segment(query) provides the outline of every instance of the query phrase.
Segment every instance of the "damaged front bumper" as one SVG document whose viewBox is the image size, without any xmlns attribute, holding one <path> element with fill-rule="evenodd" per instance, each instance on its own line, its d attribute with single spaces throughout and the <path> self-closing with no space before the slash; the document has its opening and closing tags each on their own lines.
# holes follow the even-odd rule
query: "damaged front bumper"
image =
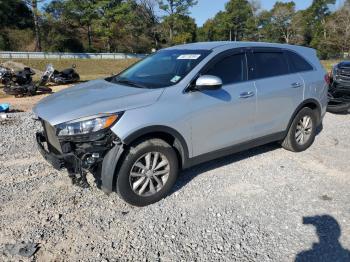
<svg viewBox="0 0 350 262">
<path fill-rule="evenodd" d="M 94 134 L 71 136 L 73 137 L 62 137 L 58 138 L 54 132 L 54 128 L 44 121 L 42 121 L 44 129 L 44 131 L 36 133 L 36 140 L 39 151 L 46 161 L 50 163 L 56 170 L 67 169 L 70 176 L 77 174 L 81 176 L 88 171 L 93 174 L 99 187 L 108 194 L 114 190 L 116 169 L 120 158 L 124 150 L 124 146 L 116 135 L 109 129 Z"/>
</svg>

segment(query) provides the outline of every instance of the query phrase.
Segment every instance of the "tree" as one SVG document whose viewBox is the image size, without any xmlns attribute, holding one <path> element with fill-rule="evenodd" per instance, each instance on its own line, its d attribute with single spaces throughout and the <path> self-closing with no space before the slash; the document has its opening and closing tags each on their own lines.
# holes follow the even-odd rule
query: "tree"
<svg viewBox="0 0 350 262">
<path fill-rule="evenodd" d="M 174 33 L 173 44 L 184 44 L 192 42 L 194 42 L 196 38 L 196 34 L 197 26 L 194 19 L 188 16 L 184 15 L 178 15 L 174 16 L 175 25 L 173 29 L 175 34 Z M 167 19 L 165 19 L 164 23 L 166 24 L 167 23 Z"/>
<path fill-rule="evenodd" d="M 144 23 L 147 35 L 152 38 L 153 42 L 155 48 L 158 49 L 160 43 L 160 37 L 159 18 L 156 14 L 156 7 L 157 3 L 156 0 L 138 0 L 139 12 L 140 15 Z"/>
<path fill-rule="evenodd" d="M 42 51 L 41 41 L 40 26 L 39 21 L 40 13 L 38 9 L 38 3 L 45 1 L 43 0 L 25 0 L 25 3 L 31 8 L 33 16 L 34 29 L 35 33 L 35 51 Z"/>
<path fill-rule="evenodd" d="M 189 14 L 189 9 L 198 3 L 196 0 L 158 0 L 159 8 L 167 13 L 168 15 L 166 18 L 167 22 L 165 23 L 168 25 L 169 31 L 169 37 L 170 43 L 172 43 L 174 35 L 174 29 L 176 25 L 176 18 L 177 20 L 179 16 L 185 16 Z"/>
<path fill-rule="evenodd" d="M 226 16 L 225 20 L 229 27 L 229 38 L 231 42 L 233 40 L 236 41 L 243 39 L 246 31 L 247 25 L 248 20 L 252 17 L 253 17 L 253 12 L 251 4 L 246 0 L 230 0 L 226 5 L 225 7 L 226 11 Z"/>
<path fill-rule="evenodd" d="M 216 40 L 215 35 L 215 27 L 216 27 L 214 19 L 208 19 L 203 25 L 201 28 L 198 28 L 197 36 L 197 40 L 200 41 L 212 41 Z"/>
<path fill-rule="evenodd" d="M 327 57 L 327 52 L 324 47 L 325 41 L 327 38 L 326 22 L 328 17 L 331 15 L 330 6 L 335 4 L 336 0 L 313 0 L 312 4 L 309 8 L 305 10 L 304 15 L 306 21 L 308 21 L 307 31 L 310 35 L 310 41 L 308 45 L 318 50 L 318 53 L 321 58 Z"/>
<path fill-rule="evenodd" d="M 328 17 L 325 27 L 325 30 L 327 30 L 327 36 L 324 47 L 328 50 L 327 55 L 334 56 L 341 53 L 342 54 L 350 51 L 350 1 L 347 1 L 342 8 L 338 10 L 333 14 Z"/>
<path fill-rule="evenodd" d="M 293 2 L 289 2 L 285 3 L 281 2 L 276 2 L 272 10 L 271 11 L 271 22 L 273 26 L 273 27 L 279 34 L 285 43 L 290 43 L 291 39 L 294 35 L 293 21 L 295 14 L 295 3 Z"/>
<path fill-rule="evenodd" d="M 0 50 L 19 50 L 26 47 L 32 40 L 31 28 L 33 27 L 33 23 L 32 12 L 26 5 L 23 1 L 19 0 L 13 0 L 11 1 L 0 1 Z"/>
</svg>

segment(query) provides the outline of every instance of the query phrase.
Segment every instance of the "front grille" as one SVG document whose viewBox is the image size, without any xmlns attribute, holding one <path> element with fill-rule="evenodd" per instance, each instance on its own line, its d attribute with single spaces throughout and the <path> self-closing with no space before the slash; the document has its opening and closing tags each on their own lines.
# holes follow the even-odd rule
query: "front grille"
<svg viewBox="0 0 350 262">
<path fill-rule="evenodd" d="M 62 153 L 62 151 L 60 143 L 56 134 L 56 129 L 52 126 L 46 121 L 42 121 L 43 126 L 45 135 L 47 140 L 49 150 L 57 154 L 58 153 Z"/>
<path fill-rule="evenodd" d="M 338 71 L 338 76 L 341 80 L 350 81 L 350 68 L 340 68 Z"/>
</svg>

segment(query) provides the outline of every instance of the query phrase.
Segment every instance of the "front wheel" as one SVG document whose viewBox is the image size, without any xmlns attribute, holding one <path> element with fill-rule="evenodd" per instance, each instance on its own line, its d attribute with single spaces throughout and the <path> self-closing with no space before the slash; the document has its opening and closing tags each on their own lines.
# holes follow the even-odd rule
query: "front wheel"
<svg viewBox="0 0 350 262">
<path fill-rule="evenodd" d="M 317 123 L 317 118 L 316 111 L 309 108 L 302 108 L 295 117 L 288 131 L 287 135 L 282 143 L 282 147 L 290 151 L 296 152 L 300 152 L 305 150 L 310 147 L 313 143 L 316 135 Z"/>
<path fill-rule="evenodd" d="M 124 201 L 135 206 L 145 206 L 157 202 L 166 196 L 173 186 L 177 178 L 178 172 L 178 161 L 176 153 L 170 145 L 161 139 L 148 139 L 135 144 L 127 152 L 123 160 L 118 173 L 116 189 L 118 193 Z"/>
</svg>

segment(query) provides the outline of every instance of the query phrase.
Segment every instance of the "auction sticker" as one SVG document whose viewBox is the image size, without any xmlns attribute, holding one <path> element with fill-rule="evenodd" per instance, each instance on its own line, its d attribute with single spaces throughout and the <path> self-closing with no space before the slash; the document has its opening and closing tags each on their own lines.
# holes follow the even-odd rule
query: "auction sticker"
<svg viewBox="0 0 350 262">
<path fill-rule="evenodd" d="M 202 55 L 198 54 L 183 54 L 185 55 L 181 55 L 176 59 L 185 60 L 195 60 L 197 59 Z"/>
<path fill-rule="evenodd" d="M 178 82 L 181 78 L 181 76 L 176 76 L 174 77 L 170 80 L 172 83 L 174 83 Z"/>
</svg>

